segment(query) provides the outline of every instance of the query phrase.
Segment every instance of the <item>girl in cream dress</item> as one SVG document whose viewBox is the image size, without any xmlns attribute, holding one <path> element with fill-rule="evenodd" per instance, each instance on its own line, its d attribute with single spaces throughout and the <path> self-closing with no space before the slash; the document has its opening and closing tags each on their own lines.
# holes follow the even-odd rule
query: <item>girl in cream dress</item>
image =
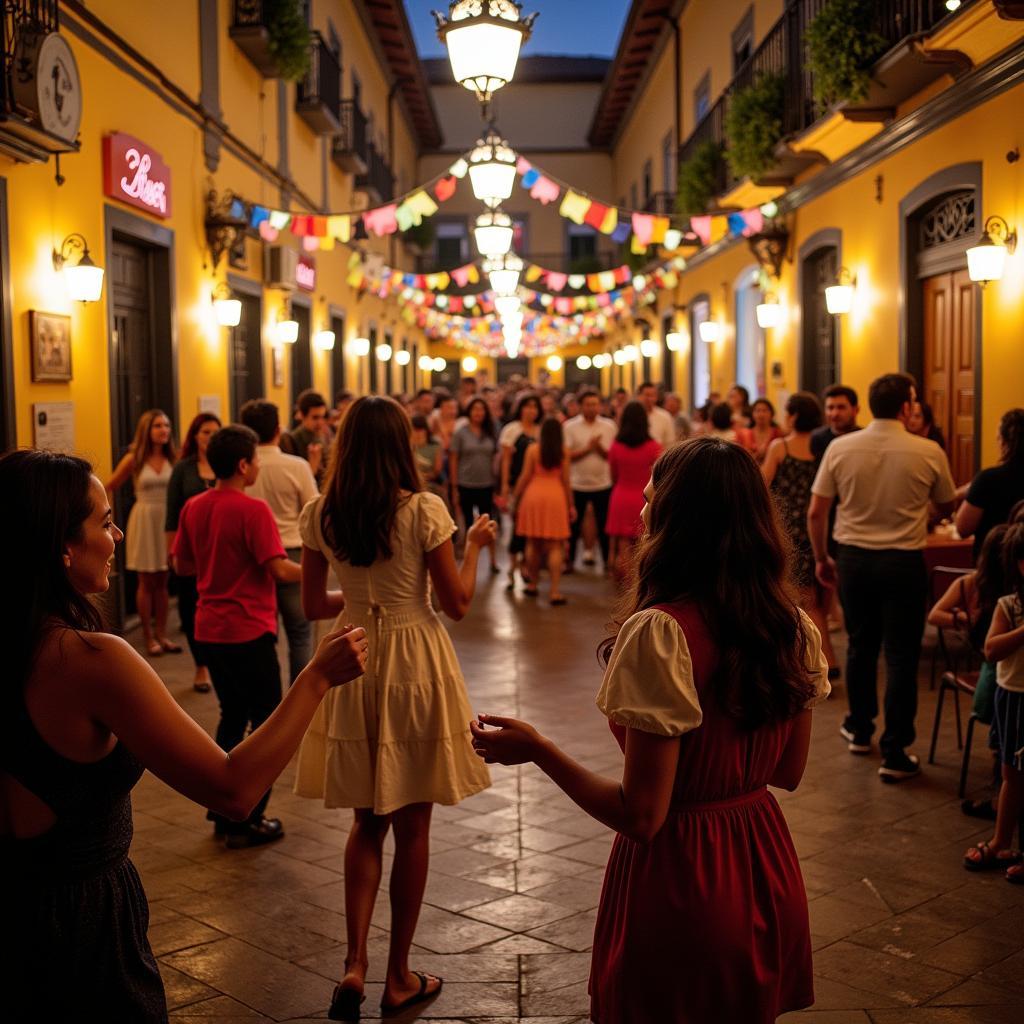
<svg viewBox="0 0 1024 1024">
<path fill-rule="evenodd" d="M 391 945 L 382 1005 L 387 1012 L 431 998 L 441 988 L 441 979 L 409 970 L 408 957 L 427 877 L 430 816 L 434 803 L 452 805 L 490 786 L 489 772 L 473 754 L 468 724 L 473 715 L 453 645 L 429 598 L 432 581 L 442 610 L 456 620 L 465 614 L 473 596 L 479 550 L 494 541 L 496 525 L 483 516 L 469 530 L 463 566 L 456 566 L 451 538 L 457 530 L 442 499 L 422 490 L 413 454 L 409 420 L 397 402 L 370 396 L 356 401 L 342 424 L 323 494 L 305 508 L 299 523 L 303 542 L 303 605 L 308 618 L 356 624 L 368 630 L 369 656 L 365 676 L 329 694 L 301 745 L 295 790 L 299 795 L 322 800 L 327 808 L 353 808 L 356 816 L 345 850 L 346 911 L 348 948 L 343 979 L 335 991 L 329 1018 L 357 1021 L 367 967 L 367 937 L 381 875 L 383 840 L 393 825 L 396 851 L 390 886 L 392 914 Z M 330 570 L 341 584 L 341 591 L 328 591 Z"/>
</svg>

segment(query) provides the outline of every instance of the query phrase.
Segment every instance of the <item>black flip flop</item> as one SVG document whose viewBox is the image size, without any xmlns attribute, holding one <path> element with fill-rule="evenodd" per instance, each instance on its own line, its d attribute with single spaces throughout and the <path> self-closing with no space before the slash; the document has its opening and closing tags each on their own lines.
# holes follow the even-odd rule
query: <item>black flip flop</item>
<svg viewBox="0 0 1024 1024">
<path fill-rule="evenodd" d="M 539 589 L 532 587 L 528 587 L 522 591 L 523 595 L 531 598 L 539 596 Z"/>
<path fill-rule="evenodd" d="M 428 992 L 427 988 L 431 976 L 415 971 L 411 973 L 420 980 L 420 988 L 419 992 L 400 1003 L 392 1006 L 387 1005 L 382 1002 L 380 1006 L 382 1017 L 391 1017 L 396 1016 L 415 1006 L 433 999 L 441 992 L 444 982 L 442 978 L 436 978 L 440 982 L 436 990 Z"/>
<path fill-rule="evenodd" d="M 343 989 L 340 984 L 335 987 L 330 1008 L 327 1015 L 329 1020 L 348 1022 L 359 1022 L 361 1015 L 361 1006 L 365 999 L 365 995 L 352 988 Z"/>
<path fill-rule="evenodd" d="M 983 820 L 996 821 L 996 810 L 993 804 L 992 800 L 985 800 L 977 801 L 970 799 L 962 801 L 961 810 L 964 815 Z"/>
<path fill-rule="evenodd" d="M 568 604 L 567 598 L 563 597 L 560 597 L 551 599 L 550 603 L 552 607 L 559 607 L 564 606 Z"/>
</svg>

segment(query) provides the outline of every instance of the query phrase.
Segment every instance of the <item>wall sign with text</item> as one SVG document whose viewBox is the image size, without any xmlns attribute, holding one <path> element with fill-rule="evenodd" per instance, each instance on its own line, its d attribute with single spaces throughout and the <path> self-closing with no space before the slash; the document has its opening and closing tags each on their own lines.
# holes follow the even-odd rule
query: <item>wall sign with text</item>
<svg viewBox="0 0 1024 1024">
<path fill-rule="evenodd" d="M 311 292 L 315 290 L 316 286 L 316 267 L 315 260 L 310 256 L 301 252 L 298 256 L 296 268 L 296 284 L 300 290 Z"/>
<path fill-rule="evenodd" d="M 113 133 L 103 138 L 103 170 L 104 194 L 162 219 L 171 217 L 171 171 L 159 154 L 145 143 L 125 133 Z"/>
</svg>

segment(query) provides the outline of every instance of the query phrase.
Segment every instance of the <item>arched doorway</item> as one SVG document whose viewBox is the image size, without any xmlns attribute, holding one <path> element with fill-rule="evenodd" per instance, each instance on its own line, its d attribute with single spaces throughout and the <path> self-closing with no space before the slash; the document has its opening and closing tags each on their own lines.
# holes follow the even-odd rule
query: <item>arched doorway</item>
<svg viewBox="0 0 1024 1024">
<path fill-rule="evenodd" d="M 841 232 L 836 229 L 826 229 L 810 237 L 799 250 L 800 295 L 802 308 L 801 334 L 800 385 L 802 389 L 820 396 L 827 387 L 840 380 L 840 339 L 838 318 L 828 312 L 825 300 L 825 289 L 836 283 L 841 265 Z"/>
<path fill-rule="evenodd" d="M 755 266 L 744 270 L 738 277 L 735 284 L 735 318 L 736 332 L 735 349 L 736 361 L 735 382 L 746 388 L 752 399 L 765 394 L 765 331 L 758 325 L 756 307 L 764 299 L 760 283 L 760 272 Z"/>
</svg>

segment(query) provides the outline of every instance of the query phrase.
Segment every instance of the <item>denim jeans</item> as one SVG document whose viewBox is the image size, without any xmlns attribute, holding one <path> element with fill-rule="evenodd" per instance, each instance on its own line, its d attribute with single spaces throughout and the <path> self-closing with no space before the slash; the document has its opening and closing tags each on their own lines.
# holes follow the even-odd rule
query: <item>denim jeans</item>
<svg viewBox="0 0 1024 1024">
<path fill-rule="evenodd" d="M 278 611 L 288 642 L 289 684 L 293 683 L 312 656 L 312 625 L 303 613 L 300 583 L 278 583 L 276 588 Z M 301 563 L 301 548 L 289 548 L 286 553 L 291 562 Z"/>
<path fill-rule="evenodd" d="M 569 565 L 575 564 L 578 545 L 588 504 L 593 506 L 598 534 L 599 545 L 605 567 L 608 567 L 610 544 L 606 529 L 606 524 L 611 493 L 611 488 L 597 491 L 573 491 L 573 499 L 577 514 L 576 520 L 571 526 L 571 535 L 569 551 Z"/>
<path fill-rule="evenodd" d="M 879 654 L 884 653 L 887 674 L 884 702 L 885 727 L 879 743 L 883 757 L 902 752 L 914 742 L 919 663 L 927 600 L 927 573 L 922 552 L 911 550 L 871 550 L 840 544 L 838 552 L 839 593 L 849 636 L 846 677 L 849 707 L 846 726 L 859 737 L 871 737 L 878 712 L 877 673 Z"/>
</svg>

